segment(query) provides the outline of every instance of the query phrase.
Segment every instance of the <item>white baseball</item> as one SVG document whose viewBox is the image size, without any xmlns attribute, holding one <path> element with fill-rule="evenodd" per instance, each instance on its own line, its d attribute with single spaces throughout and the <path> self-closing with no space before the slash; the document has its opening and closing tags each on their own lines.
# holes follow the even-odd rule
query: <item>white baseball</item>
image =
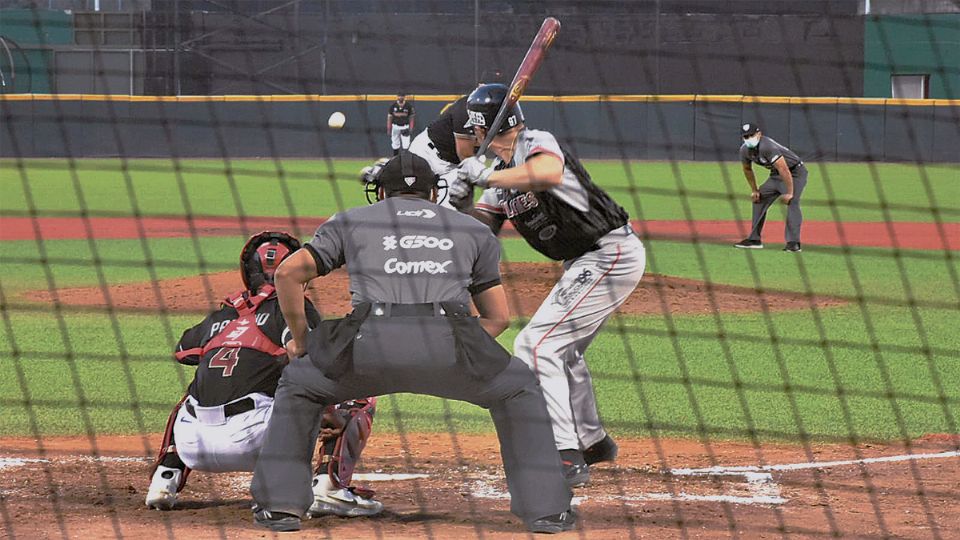
<svg viewBox="0 0 960 540">
<path fill-rule="evenodd" d="M 328 120 L 328 126 L 333 129 L 339 129 L 343 127 L 346 120 L 345 115 L 341 112 L 338 111 L 331 114 Z"/>
</svg>

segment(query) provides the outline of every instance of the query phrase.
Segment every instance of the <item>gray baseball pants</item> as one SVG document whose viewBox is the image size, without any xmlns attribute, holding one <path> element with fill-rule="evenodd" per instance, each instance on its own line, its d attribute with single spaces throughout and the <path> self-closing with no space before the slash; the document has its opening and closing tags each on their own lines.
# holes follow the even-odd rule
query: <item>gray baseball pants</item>
<svg viewBox="0 0 960 540">
<path fill-rule="evenodd" d="M 762 231 L 769 208 L 781 195 L 787 192 L 787 185 L 779 175 L 772 175 L 759 187 L 760 199 L 757 203 L 753 203 L 752 229 L 747 239 L 760 241 Z M 802 211 L 800 207 L 800 200 L 807 181 L 808 172 L 805 166 L 801 164 L 792 171 L 794 187 L 794 198 L 787 207 L 787 215 L 785 227 L 785 242 L 800 242 L 800 235 L 802 223 Z"/>
<path fill-rule="evenodd" d="M 504 370 L 485 382 L 468 376 L 458 363 L 455 339 L 449 323 L 442 317 L 393 317 L 364 322 L 353 346 L 353 369 L 335 381 L 325 377 L 306 356 L 293 361 L 285 368 L 276 393 L 273 413 L 255 471 L 250 491 L 257 504 L 266 510 L 303 515 L 314 500 L 311 488 L 311 460 L 323 406 L 362 396 L 408 392 L 464 401 L 489 409 L 499 438 L 502 459 L 511 498 L 511 511 L 526 522 L 568 510 L 573 495 L 563 479 L 561 460 L 554 443 L 550 420 L 542 392 L 532 371 L 517 358 L 512 358 Z"/>
</svg>

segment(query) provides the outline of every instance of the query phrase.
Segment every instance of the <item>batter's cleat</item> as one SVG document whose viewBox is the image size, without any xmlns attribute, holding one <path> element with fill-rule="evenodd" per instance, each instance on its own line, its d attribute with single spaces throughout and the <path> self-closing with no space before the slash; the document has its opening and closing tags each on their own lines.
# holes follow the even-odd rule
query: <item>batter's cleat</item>
<svg viewBox="0 0 960 540">
<path fill-rule="evenodd" d="M 297 515 L 281 512 L 275 512 L 254 508 L 254 522 L 258 525 L 276 532 L 288 532 L 299 531 L 301 528 L 301 520 Z"/>
<path fill-rule="evenodd" d="M 588 484 L 590 478 L 589 465 L 585 462 L 584 457 L 582 452 L 578 450 L 560 450 L 564 479 L 570 488 L 582 487 Z"/>
<path fill-rule="evenodd" d="M 615 460 L 618 454 L 618 446 L 614 440 L 607 434 L 602 440 L 583 451 L 584 462 L 589 465 L 601 462 L 609 461 L 611 462 Z"/>
<path fill-rule="evenodd" d="M 748 238 L 741 241 L 733 245 L 734 247 L 744 249 L 762 249 L 763 247 L 762 241 L 758 240 L 753 240 Z"/>
<path fill-rule="evenodd" d="M 577 515 L 572 509 L 568 511 L 540 518 L 528 523 L 527 526 L 529 531 L 533 533 L 554 534 L 572 530 L 576 527 L 577 519 Z"/>
<path fill-rule="evenodd" d="M 342 517 L 353 517 L 372 516 L 381 513 L 383 509 L 382 503 L 371 498 L 363 497 L 351 489 L 343 488 L 336 488 L 326 473 L 314 477 L 312 491 L 313 489 L 314 501 L 307 512 L 310 517 L 317 517 L 325 515 L 336 515 Z"/>
<path fill-rule="evenodd" d="M 783 251 L 797 253 L 802 252 L 801 246 L 799 242 L 788 242 L 783 249 Z"/>
<path fill-rule="evenodd" d="M 155 509 L 164 511 L 173 509 L 177 498 L 177 489 L 181 479 L 183 472 L 179 469 L 167 467 L 159 465 L 152 478 L 147 494 L 145 502 L 148 509 Z"/>
</svg>

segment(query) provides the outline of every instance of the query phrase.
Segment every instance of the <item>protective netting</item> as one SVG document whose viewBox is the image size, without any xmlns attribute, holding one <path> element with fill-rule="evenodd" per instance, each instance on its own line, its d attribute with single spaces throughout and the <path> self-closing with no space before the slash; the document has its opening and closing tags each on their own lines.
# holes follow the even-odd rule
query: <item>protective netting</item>
<svg viewBox="0 0 960 540">
<path fill-rule="evenodd" d="M 17 538 L 251 536 L 263 534 L 251 518 L 250 472 L 192 473 L 171 512 L 146 511 L 152 469 L 169 415 L 194 379 L 194 368 L 173 360 L 182 335 L 242 287 L 237 259 L 248 237 L 264 230 L 287 231 L 302 240 L 340 211 L 367 205 L 358 172 L 400 145 L 413 144 L 447 106 L 482 82 L 510 82 L 544 17 L 556 17 L 563 24 L 521 101 L 527 129 L 547 131 L 627 213 L 644 249 L 645 271 L 639 285 L 591 339 L 606 310 L 625 299 L 598 286 L 621 260 L 604 259 L 602 246 L 562 265 L 536 252 L 510 224 L 500 234 L 503 284 L 511 314 L 510 328 L 498 340 L 541 376 L 550 411 L 569 408 L 583 438 L 590 419 L 578 418 L 590 376 L 605 431 L 620 445 L 617 459 L 590 466 L 590 483 L 574 490 L 580 537 L 953 537 L 960 528 L 960 2 L 875 0 L 32 0 L 0 3 L 0 522 L 5 536 Z M 513 538 L 528 531 L 513 513 L 498 443 L 526 434 L 502 431 L 500 442 L 485 409 L 455 400 L 404 393 L 380 396 L 371 434 L 352 484 L 373 488 L 386 510 L 374 517 L 323 517 L 302 524 L 307 533 L 331 537 Z M 409 304 L 445 277 L 443 240 L 395 223 L 373 245 L 379 256 L 396 254 L 382 279 L 411 279 Z M 788 165 L 795 200 L 773 202 L 762 225 L 762 250 L 740 147 L 755 127 L 789 150 L 763 154 Z M 342 317 L 365 294 L 341 269 L 316 279 L 306 292 L 324 318 Z M 421 344 L 427 357 L 439 341 L 418 328 L 378 356 L 399 356 Z M 414 111 L 409 144 L 387 112 L 402 92 Z M 770 181 L 763 163 L 751 166 L 762 198 L 787 182 Z M 571 176 L 563 203 L 570 213 L 584 202 Z M 434 384 L 444 396 L 466 390 L 438 376 Z M 232 433 L 237 446 L 255 446 L 244 430 Z M 449 224 L 450 238 L 467 230 Z"/>
</svg>

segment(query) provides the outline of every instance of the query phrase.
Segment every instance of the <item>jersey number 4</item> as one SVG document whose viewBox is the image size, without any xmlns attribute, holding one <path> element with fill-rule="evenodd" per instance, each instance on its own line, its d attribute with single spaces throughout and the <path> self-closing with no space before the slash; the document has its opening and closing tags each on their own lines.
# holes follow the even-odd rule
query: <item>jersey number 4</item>
<svg viewBox="0 0 960 540">
<path fill-rule="evenodd" d="M 222 377 L 228 377 L 232 376 L 233 371 L 239 360 L 240 348 L 221 348 L 209 362 L 209 368 L 223 368 Z"/>
</svg>

